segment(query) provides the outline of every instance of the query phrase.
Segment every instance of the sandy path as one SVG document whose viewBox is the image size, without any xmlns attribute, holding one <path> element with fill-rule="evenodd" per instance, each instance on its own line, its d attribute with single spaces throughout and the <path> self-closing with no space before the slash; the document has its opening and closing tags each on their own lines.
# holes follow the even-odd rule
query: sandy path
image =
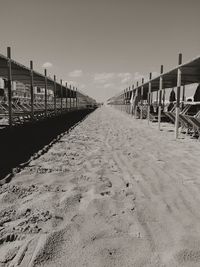
<svg viewBox="0 0 200 267">
<path fill-rule="evenodd" d="M 200 165 L 200 147 L 198 141 L 185 138 L 174 142 L 174 134 L 170 125 L 165 124 L 162 132 L 158 132 L 156 124 L 148 128 L 146 121 L 136 121 L 129 116 L 111 108 L 103 107 L 90 115 L 68 134 L 64 135 L 48 152 L 30 164 L 24 171 L 14 177 L 12 182 L 0 188 L 0 266 L 22 266 L 26 267 L 39 266 L 87 266 L 91 267 L 134 266 L 165 266 L 169 267 L 178 266 L 200 266 L 200 179 L 199 175 Z"/>
</svg>

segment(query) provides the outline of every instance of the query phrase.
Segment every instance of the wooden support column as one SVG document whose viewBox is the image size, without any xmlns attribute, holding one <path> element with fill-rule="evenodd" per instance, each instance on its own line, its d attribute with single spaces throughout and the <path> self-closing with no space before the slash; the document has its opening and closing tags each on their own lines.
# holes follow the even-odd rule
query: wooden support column
<svg viewBox="0 0 200 267">
<path fill-rule="evenodd" d="M 131 97 L 133 100 L 134 96 L 134 85 L 132 85 L 132 92 Z M 131 103 L 131 115 L 133 115 L 133 103 Z"/>
<path fill-rule="evenodd" d="M 143 89 L 144 91 L 143 86 L 144 82 L 144 78 L 142 78 L 142 82 L 141 91 L 141 100 L 140 104 L 141 102 L 140 111 L 140 119 L 144 118 L 143 117 Z"/>
<path fill-rule="evenodd" d="M 163 70 L 163 65 L 161 65 L 160 73 L 159 86 L 159 99 L 158 114 L 158 127 L 160 131 L 161 116 L 162 104 L 162 97 L 163 81 L 163 76 L 162 78 Z"/>
<path fill-rule="evenodd" d="M 72 94 L 73 98 L 73 110 L 75 107 L 75 97 L 74 99 L 75 91 L 75 87 L 73 85 L 73 96 Z"/>
<path fill-rule="evenodd" d="M 56 75 L 54 75 L 54 112 L 56 113 L 57 112 L 56 99 Z"/>
<path fill-rule="evenodd" d="M 128 102 L 127 100 L 128 104 L 128 114 L 130 114 L 130 99 L 131 91 L 131 87 L 129 85 L 128 92 Z"/>
<path fill-rule="evenodd" d="M 123 112 L 125 107 L 126 102 L 125 97 L 126 99 L 126 95 L 125 90 L 124 88 L 123 100 L 124 104 L 123 105 Z"/>
<path fill-rule="evenodd" d="M 70 89 L 69 93 L 70 97 L 70 111 L 72 106 L 71 99 L 72 91 L 71 90 L 71 86 L 70 84 Z"/>
<path fill-rule="evenodd" d="M 76 103 L 76 110 L 78 108 L 78 104 L 77 93 L 77 87 L 76 90 L 76 99 L 75 97 Z"/>
<path fill-rule="evenodd" d="M 66 110 L 67 112 L 68 105 L 67 101 L 68 99 L 67 95 L 68 97 L 68 86 L 66 81 Z"/>
<path fill-rule="evenodd" d="M 45 118 L 47 115 L 47 71 L 45 68 L 44 72 L 45 78 L 45 97 L 44 101 L 45 107 Z"/>
<path fill-rule="evenodd" d="M 180 52 L 179 56 L 178 61 L 179 68 L 178 66 L 177 75 L 177 93 L 176 108 L 176 112 L 175 129 L 175 137 L 177 140 L 178 136 L 179 120 L 180 106 L 180 96 L 181 80 L 181 70 L 180 66 L 182 63 L 182 55 Z"/>
<path fill-rule="evenodd" d="M 134 100 L 136 100 L 134 104 L 135 105 L 134 108 L 135 109 L 134 112 L 135 120 L 137 117 L 137 110 L 138 96 L 138 83 L 137 81 L 136 88 L 136 99 Z"/>
<path fill-rule="evenodd" d="M 60 98 L 61 104 L 61 114 L 63 110 L 63 102 L 62 104 L 63 100 L 63 92 L 62 79 L 60 80 L 61 90 L 60 92 L 61 96 L 61 100 Z"/>
<path fill-rule="evenodd" d="M 34 94 L 33 89 L 34 83 L 33 78 L 34 80 L 33 75 L 33 61 L 30 61 L 30 85 L 31 101 L 31 117 L 33 120 L 34 116 Z"/>
<path fill-rule="evenodd" d="M 148 125 L 150 121 L 150 112 L 151 98 L 151 85 L 152 73 L 150 73 L 149 76 L 148 91 L 148 108 L 147 113 Z"/>
<path fill-rule="evenodd" d="M 11 127 L 13 123 L 12 110 L 12 74 L 11 57 L 11 48 L 9 47 L 7 47 L 7 51 L 8 65 L 8 77 L 7 84 L 8 94 L 8 98 L 9 114 L 9 126 Z"/>
</svg>

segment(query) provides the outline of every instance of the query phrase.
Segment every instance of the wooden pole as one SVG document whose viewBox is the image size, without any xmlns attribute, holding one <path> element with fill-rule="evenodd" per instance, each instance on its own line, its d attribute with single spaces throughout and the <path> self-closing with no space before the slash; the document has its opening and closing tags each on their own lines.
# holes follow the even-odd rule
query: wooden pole
<svg viewBox="0 0 200 267">
<path fill-rule="evenodd" d="M 76 110 L 78 108 L 78 104 L 77 93 L 77 87 L 76 90 L 76 100 L 75 98 L 76 102 Z"/>
<path fill-rule="evenodd" d="M 73 103 L 73 110 L 75 107 L 75 98 L 74 97 L 75 87 L 73 85 L 73 95 L 72 93 L 73 99 L 72 97 Z"/>
<path fill-rule="evenodd" d="M 142 78 L 142 82 L 141 91 L 141 101 L 140 114 L 140 119 L 144 118 L 143 117 L 143 89 L 144 91 L 143 86 L 144 82 L 144 78 Z"/>
<path fill-rule="evenodd" d="M 181 107 L 183 111 L 184 106 L 185 96 L 185 85 L 183 85 L 182 90 L 182 107 Z"/>
<path fill-rule="evenodd" d="M 45 78 L 45 100 L 44 98 L 45 106 L 45 118 L 47 115 L 47 71 L 45 68 L 44 72 Z"/>
<path fill-rule="evenodd" d="M 70 97 L 70 111 L 71 109 L 71 103 L 72 105 L 71 100 L 71 86 L 70 84 L 70 89 L 69 93 Z"/>
<path fill-rule="evenodd" d="M 56 99 L 56 75 L 54 75 L 54 112 L 56 113 L 57 112 Z"/>
<path fill-rule="evenodd" d="M 34 84 L 33 77 L 33 62 L 31 59 L 30 64 L 30 85 L 31 101 L 31 117 L 33 120 L 34 116 L 34 95 L 33 88 Z"/>
<path fill-rule="evenodd" d="M 137 116 L 137 110 L 138 96 L 138 83 L 137 81 L 136 88 L 136 97 L 135 101 L 136 99 L 135 103 L 135 107 L 134 105 L 135 110 L 134 111 L 134 116 L 136 120 Z"/>
<path fill-rule="evenodd" d="M 179 121 L 180 105 L 180 96 L 181 80 L 181 70 L 180 66 L 182 63 L 182 55 L 180 52 L 178 59 L 178 64 L 179 66 L 177 72 L 177 93 L 176 108 L 176 112 L 175 129 L 175 138 L 178 139 L 178 135 Z"/>
<path fill-rule="evenodd" d="M 148 91 L 148 112 L 147 110 L 148 123 L 149 125 L 150 119 L 150 112 L 151 98 L 151 85 L 152 73 L 150 73 L 149 76 Z"/>
<path fill-rule="evenodd" d="M 131 88 L 129 85 L 128 90 L 128 114 L 130 114 L 130 110 L 131 104 L 130 106 L 131 92 Z"/>
<path fill-rule="evenodd" d="M 63 100 L 62 102 L 63 98 L 63 92 L 62 79 L 60 81 L 61 89 L 60 94 L 61 92 L 61 97 L 60 102 L 61 100 L 61 114 L 63 110 L 63 104 L 62 106 L 63 102 L 62 104 Z"/>
<path fill-rule="evenodd" d="M 66 81 L 66 112 L 68 107 L 67 99 L 68 101 L 68 96 L 67 98 L 68 94 L 68 89 L 67 85 L 68 86 Z"/>
<path fill-rule="evenodd" d="M 161 75 L 160 74 L 159 85 L 159 100 L 158 115 L 158 127 L 160 131 L 161 117 L 162 101 L 162 97 L 163 81 L 162 75 L 163 73 L 163 65 L 161 65 L 160 73 Z"/>
<path fill-rule="evenodd" d="M 11 57 L 11 48 L 9 47 L 7 47 L 7 51 L 8 65 L 8 79 L 7 83 L 8 91 L 8 98 L 9 114 L 9 126 L 11 127 L 13 123 L 12 112 L 12 74 Z"/>
<path fill-rule="evenodd" d="M 134 89 L 134 85 L 132 85 L 132 92 L 131 97 L 133 100 Z M 133 103 L 131 103 L 131 115 L 133 115 Z"/>
</svg>

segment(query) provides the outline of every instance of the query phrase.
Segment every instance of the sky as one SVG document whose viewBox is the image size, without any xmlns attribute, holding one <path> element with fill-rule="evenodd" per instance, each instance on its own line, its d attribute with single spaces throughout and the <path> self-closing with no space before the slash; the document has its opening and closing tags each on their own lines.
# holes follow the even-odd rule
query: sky
<svg viewBox="0 0 200 267">
<path fill-rule="evenodd" d="M 6 54 L 6 46 L 12 46 L 12 58 L 27 66 L 30 60 L 34 60 L 34 69 L 42 73 L 46 67 L 50 76 L 56 75 L 58 80 L 66 81 L 98 101 L 105 101 L 110 97 L 138 81 L 141 83 L 142 77 L 148 77 L 149 72 L 153 72 L 154 76 L 158 75 L 161 63 L 164 67 L 164 72 L 176 66 L 178 61 L 178 53 L 183 53 L 183 63 L 200 55 L 200 0 L 194 0 L 0 0 L 0 54 Z"/>
</svg>

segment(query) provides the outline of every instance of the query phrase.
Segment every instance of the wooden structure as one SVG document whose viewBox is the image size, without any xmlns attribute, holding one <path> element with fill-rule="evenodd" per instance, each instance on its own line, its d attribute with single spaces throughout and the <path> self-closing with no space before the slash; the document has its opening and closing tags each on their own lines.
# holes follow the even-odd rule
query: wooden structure
<svg viewBox="0 0 200 267">
<path fill-rule="evenodd" d="M 158 77 L 152 78 L 151 73 L 149 76 L 149 81 L 144 82 L 140 85 L 136 84 L 132 90 L 132 93 L 137 96 L 139 92 L 141 92 L 140 101 L 140 108 L 141 114 L 140 119 L 142 116 L 143 108 L 143 102 L 144 100 L 143 95 L 147 95 L 146 102 L 147 100 L 147 116 L 148 122 L 150 119 L 150 112 L 151 96 L 153 92 L 157 92 L 158 96 L 157 95 L 159 105 L 157 113 L 158 117 L 158 126 L 160 130 L 161 114 L 162 96 L 165 92 L 164 89 L 176 88 L 177 92 L 176 110 L 175 127 L 175 138 L 179 138 L 178 137 L 180 106 L 181 97 L 180 94 L 181 86 L 183 87 L 183 91 L 182 100 L 186 99 L 185 98 L 185 85 L 196 83 L 200 83 L 200 56 L 186 63 L 182 64 L 182 54 L 179 54 L 178 59 L 178 65 L 171 70 L 164 73 L 163 70 L 163 64 L 161 67 L 160 74 Z M 117 95 L 107 100 L 108 104 L 116 106 L 120 104 L 121 106 L 123 101 L 120 101 L 125 93 L 124 91 Z M 136 118 L 136 113 L 137 106 L 134 113 Z"/>
<path fill-rule="evenodd" d="M 64 113 L 74 110 L 79 109 L 85 109 L 89 106 L 96 106 L 96 101 L 73 87 L 73 90 L 67 83 L 64 85 L 61 79 L 59 83 L 57 83 L 55 74 L 53 79 L 47 75 L 47 70 L 45 69 L 43 75 L 33 69 L 33 62 L 31 59 L 29 68 L 15 61 L 11 57 L 11 49 L 9 46 L 7 49 L 7 56 L 0 54 L 0 76 L 6 81 L 7 99 L 3 106 L 0 106 L 0 118 L 7 118 L 7 125 L 11 127 L 16 124 L 23 123 L 27 121 L 38 120 L 53 116 L 57 116 Z M 13 95 L 12 97 L 13 90 L 12 85 L 13 81 L 17 81 L 29 86 L 30 90 L 30 101 L 29 105 L 22 107 L 17 106 L 13 101 Z M 34 96 L 34 87 L 40 88 L 44 88 L 44 99 L 42 103 L 36 103 Z M 52 91 L 53 98 L 53 102 L 49 102 L 48 97 L 48 91 Z M 65 107 L 63 101 L 65 97 Z"/>
</svg>

